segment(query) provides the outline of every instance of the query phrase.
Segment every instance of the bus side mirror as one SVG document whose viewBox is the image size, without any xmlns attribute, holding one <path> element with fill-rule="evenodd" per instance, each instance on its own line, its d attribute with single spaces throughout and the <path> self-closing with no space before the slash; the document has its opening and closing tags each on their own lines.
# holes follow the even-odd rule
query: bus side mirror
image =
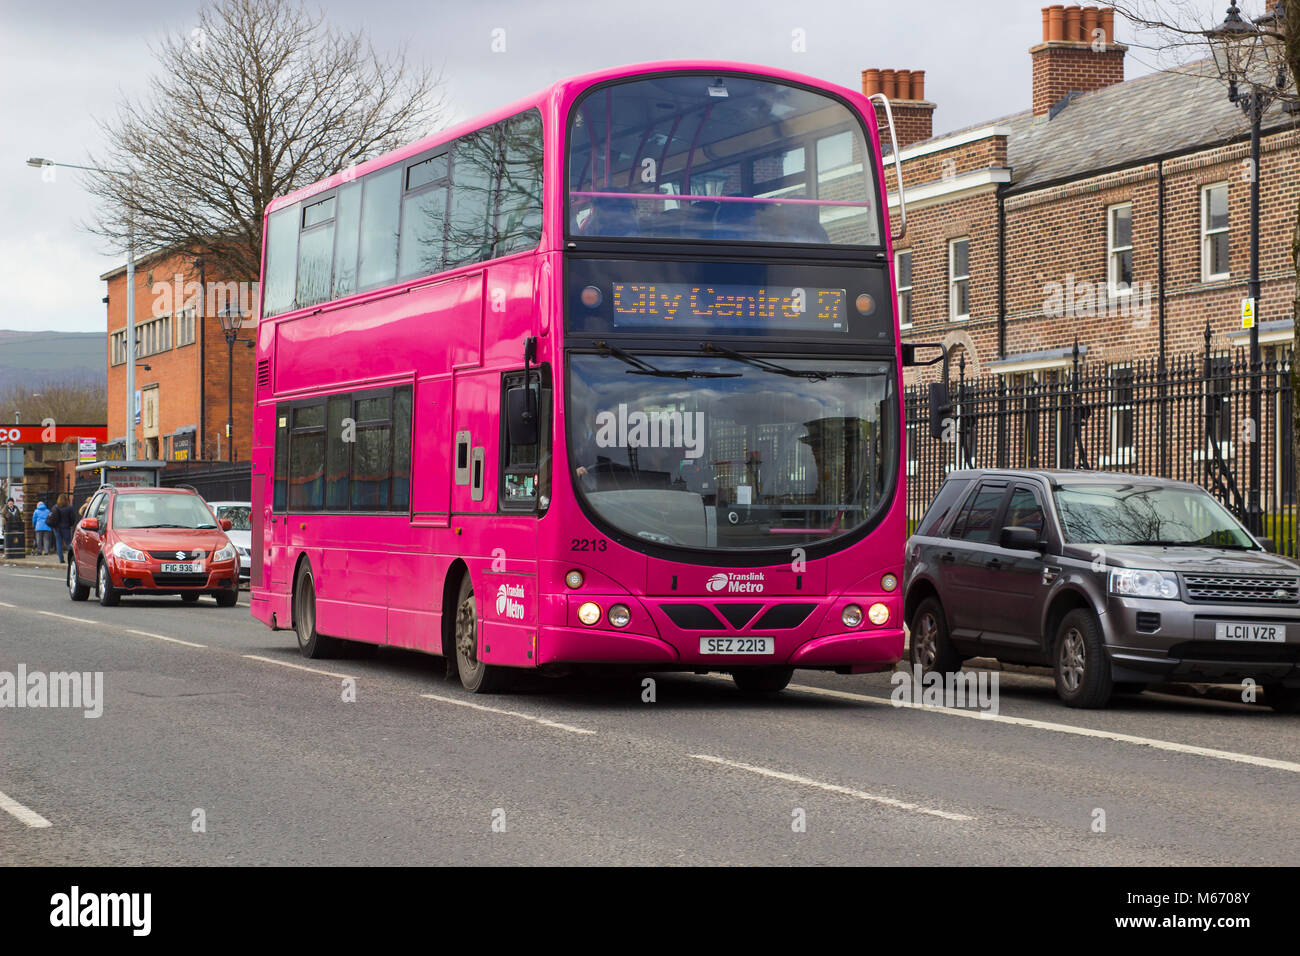
<svg viewBox="0 0 1300 956">
<path fill-rule="evenodd" d="M 512 387 L 507 392 L 507 426 L 508 440 L 511 445 L 535 445 L 538 441 L 538 409 L 537 394 L 532 388 Z"/>
<path fill-rule="evenodd" d="M 952 419 L 952 404 L 948 385 L 946 381 L 930 383 L 929 388 L 929 412 L 930 430 L 932 438 L 939 439 L 945 438 L 950 423 Z"/>
</svg>

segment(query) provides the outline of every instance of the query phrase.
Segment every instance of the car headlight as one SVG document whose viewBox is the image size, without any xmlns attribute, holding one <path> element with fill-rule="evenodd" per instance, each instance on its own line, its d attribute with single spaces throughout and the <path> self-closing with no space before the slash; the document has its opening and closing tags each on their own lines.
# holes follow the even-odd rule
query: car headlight
<svg viewBox="0 0 1300 956">
<path fill-rule="evenodd" d="M 1109 593 L 1119 596 L 1170 599 L 1179 597 L 1179 589 L 1176 575 L 1156 570 L 1115 568 L 1109 572 Z"/>
<path fill-rule="evenodd" d="M 213 562 L 219 562 L 233 560 L 236 558 L 236 550 L 234 545 L 228 543 L 213 554 Z"/>
<path fill-rule="evenodd" d="M 143 552 L 130 547 L 119 541 L 113 545 L 112 552 L 114 556 L 126 560 L 142 562 L 148 560 L 147 555 Z"/>
</svg>

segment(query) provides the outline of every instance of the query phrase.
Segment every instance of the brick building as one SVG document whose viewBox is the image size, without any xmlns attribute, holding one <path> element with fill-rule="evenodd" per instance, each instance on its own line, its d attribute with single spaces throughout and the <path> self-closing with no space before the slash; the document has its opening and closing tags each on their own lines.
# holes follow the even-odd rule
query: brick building
<svg viewBox="0 0 1300 956">
<path fill-rule="evenodd" d="M 136 388 L 140 398 L 136 431 L 136 457 L 172 461 L 229 460 L 232 446 L 226 435 L 229 353 L 219 316 L 228 308 L 249 310 L 250 284 L 228 283 L 206 272 L 201 261 L 191 256 L 160 254 L 137 261 L 135 270 Z M 126 268 L 122 266 L 100 276 L 107 284 L 108 370 L 107 381 L 109 454 L 120 458 L 124 452 L 126 411 Z M 251 347 L 254 331 L 248 319 L 233 350 L 233 445 L 235 461 L 250 460 L 254 355 Z"/>
<path fill-rule="evenodd" d="M 1076 337 L 1087 362 L 1111 364 L 1204 351 L 1207 322 L 1214 350 L 1244 343 L 1240 307 L 1249 274 L 1249 124 L 1208 61 L 1124 81 L 1125 46 L 1114 42 L 1112 10 L 1052 6 L 1043 11 L 1043 40 L 1032 47 L 1033 89 L 1024 91 L 1031 108 L 969 128 L 933 137 L 930 125 L 934 104 L 924 100 L 921 71 L 864 70 L 863 90 L 898 97 L 895 110 L 908 211 L 908 233 L 895 247 L 905 341 L 946 343 L 971 376 L 997 374 L 1015 382 L 1052 376 L 1071 363 Z M 1300 131 L 1295 117 L 1278 102 L 1264 116 L 1261 169 L 1261 341 L 1267 352 L 1292 339 L 1295 275 L 1290 249 L 1300 191 Z M 885 170 L 893 182 L 892 156 Z"/>
</svg>

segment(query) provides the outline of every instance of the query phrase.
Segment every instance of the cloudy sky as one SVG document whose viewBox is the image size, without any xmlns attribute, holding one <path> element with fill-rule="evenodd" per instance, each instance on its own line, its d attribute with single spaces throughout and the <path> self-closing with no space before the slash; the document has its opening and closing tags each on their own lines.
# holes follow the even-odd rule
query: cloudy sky
<svg viewBox="0 0 1300 956">
<path fill-rule="evenodd" d="M 627 62 L 674 58 L 711 57 L 777 65 L 853 87 L 866 67 L 924 69 L 927 98 L 937 103 L 936 134 L 1019 111 L 1030 105 L 1031 79 L 1029 49 L 1041 36 L 1040 0 L 802 0 L 778 15 L 762 0 L 456 0 L 322 0 L 328 19 L 344 30 L 366 29 L 381 52 L 407 41 L 411 55 L 444 70 L 453 119 L 466 117 L 531 92 L 563 76 Z M 40 172 L 24 165 L 31 155 L 77 164 L 100 147 L 96 118 L 110 115 L 118 101 L 140 95 L 153 66 L 148 45 L 170 31 L 189 32 L 198 21 L 196 0 L 60 0 L 56 3 L 0 2 L 0 329 L 104 330 L 103 284 L 97 277 L 123 260 L 82 228 L 94 210 L 76 171 L 58 169 L 55 183 L 42 183 Z M 1128 77 L 1149 71 L 1141 50 L 1129 53 Z M 492 53 L 493 33 L 504 29 L 505 53 Z M 806 52 L 792 51 L 793 31 L 806 35 Z M 1117 25 L 1118 40 L 1126 40 L 1124 25 Z"/>
</svg>

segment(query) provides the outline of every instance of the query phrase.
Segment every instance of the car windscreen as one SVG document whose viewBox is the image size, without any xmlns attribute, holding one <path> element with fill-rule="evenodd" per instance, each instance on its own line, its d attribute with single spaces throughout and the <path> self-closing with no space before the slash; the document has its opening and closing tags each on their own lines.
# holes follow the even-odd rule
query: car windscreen
<svg viewBox="0 0 1300 956">
<path fill-rule="evenodd" d="M 1214 498 L 1203 490 L 1136 482 L 1062 484 L 1053 491 L 1067 541 L 1074 543 L 1125 545 L 1228 547 L 1255 549 L 1257 545 L 1238 521 Z"/>
<path fill-rule="evenodd" d="M 169 528 L 176 529 L 210 529 L 218 527 L 214 517 L 204 502 L 197 495 L 185 494 L 118 494 L 113 507 L 113 526 L 118 529 Z"/>
</svg>

